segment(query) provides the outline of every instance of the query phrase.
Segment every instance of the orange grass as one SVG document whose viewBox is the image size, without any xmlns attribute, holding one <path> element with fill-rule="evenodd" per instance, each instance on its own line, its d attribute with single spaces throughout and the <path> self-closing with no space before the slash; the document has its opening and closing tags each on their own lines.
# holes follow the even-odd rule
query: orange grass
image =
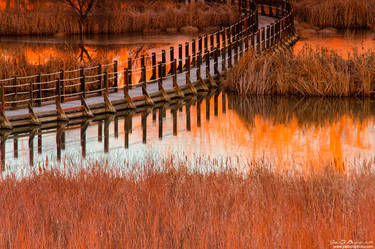
<svg viewBox="0 0 375 249">
<path fill-rule="evenodd" d="M 369 96 L 374 93 L 375 87 L 375 72 L 373 69 L 375 65 L 375 52 L 369 50 L 367 53 L 359 54 L 354 50 L 345 59 L 339 55 L 334 50 L 320 49 L 312 49 L 307 47 L 298 54 L 294 56 L 290 53 L 286 52 L 267 54 L 263 56 L 256 56 L 252 53 L 248 53 L 246 56 L 242 57 L 237 66 L 230 72 L 226 84 L 227 88 L 241 95 L 277 95 L 316 96 L 323 97 L 328 96 L 335 97 L 358 96 Z"/>
<path fill-rule="evenodd" d="M 375 0 L 295 0 L 291 2 L 295 10 L 296 17 L 300 21 L 306 22 L 323 28 L 326 27 L 333 27 L 341 29 L 375 28 Z"/>
<path fill-rule="evenodd" d="M 148 3 L 136 2 L 126 4 L 123 8 L 108 4 L 107 8 L 98 10 L 92 13 L 84 25 L 84 33 L 90 34 L 97 33 L 116 33 L 165 31 L 168 28 L 180 28 L 184 26 L 196 26 L 200 28 L 211 26 L 220 26 L 228 25 L 234 22 L 239 16 L 235 8 L 228 4 L 210 6 L 203 3 L 192 3 L 188 5 L 175 3 L 168 1 L 157 1 Z M 57 35 L 79 34 L 79 26 L 75 18 L 70 12 L 70 10 L 56 4 L 51 7 L 28 11 L 0 11 L 0 35 Z"/>
<path fill-rule="evenodd" d="M 328 169 L 323 174 L 291 174 L 274 172 L 266 169 L 267 165 L 261 162 L 257 165 L 250 165 L 251 169 L 246 175 L 241 175 L 232 170 L 224 170 L 203 174 L 197 171 L 188 170 L 183 164 L 176 165 L 172 158 L 163 162 L 164 169 L 153 168 L 155 162 L 149 161 L 145 163 L 146 171 L 141 176 L 130 173 L 124 176 L 99 170 L 83 171 L 76 175 L 48 172 L 19 180 L 12 177 L 3 178 L 0 182 L 0 248 L 98 248 L 281 248 L 330 248 L 330 240 L 343 240 L 368 241 L 375 239 L 375 174 L 369 170 L 363 170 L 359 173 L 341 174 L 335 173 Z M 99 168 L 103 165 L 93 165 Z"/>
</svg>

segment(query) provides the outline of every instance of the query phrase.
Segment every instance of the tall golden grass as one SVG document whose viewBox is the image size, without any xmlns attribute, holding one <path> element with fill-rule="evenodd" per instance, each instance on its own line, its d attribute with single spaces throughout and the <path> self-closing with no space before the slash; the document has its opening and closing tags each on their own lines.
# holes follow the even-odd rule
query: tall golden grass
<svg viewBox="0 0 375 249">
<path fill-rule="evenodd" d="M 3 178 L 0 182 L 0 247 L 8 249 L 33 248 L 172 248 L 297 248 L 330 248 L 330 240 L 372 241 L 375 236 L 375 176 L 373 171 L 364 169 L 347 175 L 335 173 L 328 169 L 322 174 L 289 174 L 267 170 L 267 164 L 252 165 L 246 176 L 239 174 L 233 170 L 222 170 L 204 174 L 197 171 L 188 170 L 183 164 L 176 165 L 173 159 L 168 159 L 163 162 L 163 169 L 156 169 L 152 161 L 145 163 L 145 172 L 141 175 L 128 174 L 124 176 L 99 170 L 85 171 L 72 175 L 55 172 L 48 172 L 19 180 L 13 177 Z M 99 168 L 104 166 L 94 165 Z"/>
<path fill-rule="evenodd" d="M 184 26 L 196 26 L 200 28 L 211 26 L 229 25 L 239 18 L 235 8 L 228 4 L 215 4 L 211 6 L 203 3 L 180 4 L 169 1 L 156 1 L 147 4 L 140 2 L 131 3 L 122 8 L 115 7 L 95 12 L 88 19 L 84 27 L 84 32 L 88 34 L 97 33 L 117 33 L 162 31 L 168 28 L 180 28 Z M 22 12 L 4 11 L 0 11 L 0 35 L 45 35 L 64 34 L 66 35 L 79 33 L 79 26 L 74 16 L 69 13 L 69 11 L 60 6 L 50 7 L 43 9 Z"/>
<path fill-rule="evenodd" d="M 250 53 L 243 57 L 235 68 L 230 72 L 226 84 L 227 88 L 241 95 L 284 95 L 307 96 L 326 96 L 337 97 L 356 96 L 367 97 L 374 93 L 375 73 L 374 69 L 375 65 L 375 52 L 371 51 L 360 54 L 353 50 L 345 59 L 332 50 L 322 49 L 313 49 L 305 47 L 302 52 L 295 56 L 288 52 L 269 54 L 257 57 Z"/>
<path fill-rule="evenodd" d="M 300 21 L 306 22 L 321 27 L 333 27 L 341 29 L 375 28 L 375 0 L 299 0 L 295 0 L 291 2 L 295 10 L 296 17 Z"/>
</svg>

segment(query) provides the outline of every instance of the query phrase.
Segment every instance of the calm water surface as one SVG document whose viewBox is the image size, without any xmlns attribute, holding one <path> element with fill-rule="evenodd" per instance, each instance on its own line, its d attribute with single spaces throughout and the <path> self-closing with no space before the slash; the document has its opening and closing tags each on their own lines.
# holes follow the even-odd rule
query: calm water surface
<svg viewBox="0 0 375 249">
<path fill-rule="evenodd" d="M 326 99 L 312 98 L 306 99 L 271 97 L 253 97 L 243 98 L 222 93 L 213 93 L 182 103 L 178 106 L 167 107 L 163 109 L 151 109 L 146 112 L 131 115 L 109 116 L 100 120 L 91 120 L 75 126 L 62 126 L 58 129 L 46 130 L 35 130 L 22 134 L 8 134 L 2 137 L 1 154 L 4 173 L 33 168 L 46 159 L 50 161 L 59 158 L 92 159 L 105 158 L 116 161 L 128 160 L 139 161 L 145 160 L 150 154 L 163 156 L 174 155 L 193 159 L 201 155 L 216 158 L 232 157 L 244 162 L 264 161 L 272 163 L 280 168 L 301 167 L 317 170 L 331 164 L 338 171 L 346 170 L 344 165 L 374 164 L 375 148 L 375 104 L 373 100 L 363 99 Z M 129 55 L 142 51 L 146 54 L 184 42 L 193 38 L 188 36 L 158 36 L 146 37 L 140 36 L 131 38 L 91 39 L 85 47 L 92 57 L 104 55 L 114 59 L 127 60 Z M 30 58 L 30 63 L 42 63 L 48 54 L 55 56 L 64 56 L 64 41 L 56 39 L 46 39 L 37 41 L 28 37 L 21 40 L 6 39 L 0 42 L 0 53 L 4 56 L 13 54 L 16 50 Z M 340 35 L 314 37 L 298 42 L 293 50 L 297 53 L 306 44 L 337 49 L 343 52 L 353 48 L 374 48 L 375 44 L 370 35 L 364 35 L 353 37 Z M 71 46 L 76 46 L 74 41 Z"/>
</svg>

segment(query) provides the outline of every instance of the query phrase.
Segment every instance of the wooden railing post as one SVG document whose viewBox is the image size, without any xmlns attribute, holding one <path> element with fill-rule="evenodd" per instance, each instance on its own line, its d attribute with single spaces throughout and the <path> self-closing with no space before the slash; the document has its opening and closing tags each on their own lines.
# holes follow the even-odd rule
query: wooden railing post
<svg viewBox="0 0 375 249">
<path fill-rule="evenodd" d="M 175 60 L 174 57 L 174 47 L 170 47 L 170 62 L 172 66 L 173 61 Z M 173 74 L 173 72 L 172 67 L 169 73 L 169 75 Z"/>
<path fill-rule="evenodd" d="M 144 64 L 141 69 L 141 82 L 145 87 L 146 85 L 146 79 L 147 81 L 146 76 L 146 67 Z"/>
<path fill-rule="evenodd" d="M 265 27 L 262 27 L 261 32 L 261 48 L 263 52 L 265 49 Z"/>
<path fill-rule="evenodd" d="M 238 35 L 235 36 L 235 40 L 233 44 L 234 46 L 234 64 L 237 64 L 238 60 L 238 52 L 239 44 L 238 46 L 239 41 L 238 36 Z"/>
<path fill-rule="evenodd" d="M 157 77 L 157 72 L 156 57 L 156 53 L 152 53 L 152 73 L 151 80 L 155 80 Z"/>
<path fill-rule="evenodd" d="M 206 33 L 204 36 L 204 49 L 203 47 L 204 51 L 206 51 L 208 50 L 208 36 Z"/>
<path fill-rule="evenodd" d="M 196 41 L 194 38 L 192 41 L 192 65 L 195 66 L 196 66 Z"/>
<path fill-rule="evenodd" d="M 182 57 L 183 59 L 183 48 L 182 44 L 179 44 L 178 49 L 178 72 L 181 73 L 182 73 L 183 67 L 183 66 L 182 63 L 183 65 L 182 59 L 183 61 Z"/>
<path fill-rule="evenodd" d="M 11 104 L 13 105 L 11 106 L 16 107 L 17 103 L 16 102 L 18 99 L 18 90 L 17 86 L 18 82 L 17 77 L 14 77 L 13 80 L 13 90 L 14 96 L 13 100 L 16 101 Z"/>
<path fill-rule="evenodd" d="M 56 101 L 59 105 L 61 102 L 61 83 L 60 79 L 57 79 L 56 86 L 56 94 L 55 92 L 56 96 Z"/>
<path fill-rule="evenodd" d="M 270 25 L 267 25 L 266 28 L 266 39 L 265 37 L 266 44 L 265 42 L 266 46 L 266 49 L 270 49 Z"/>
<path fill-rule="evenodd" d="M 222 59 L 222 70 L 225 71 L 226 71 L 226 44 L 225 29 L 223 29 L 221 33 L 222 37 L 222 47 L 221 51 Z"/>
<path fill-rule="evenodd" d="M 60 75 L 61 91 L 61 103 L 64 103 L 65 101 L 65 83 L 64 70 L 60 70 Z"/>
<path fill-rule="evenodd" d="M 85 78 L 84 69 L 82 66 L 80 69 L 80 76 L 81 90 L 80 88 L 82 96 L 84 98 L 86 98 L 86 88 L 85 84 L 86 86 Z"/>
<path fill-rule="evenodd" d="M 114 85 L 114 91 L 117 92 L 118 90 L 118 61 L 116 61 L 118 60 L 114 61 L 114 82 L 113 87 Z"/>
<path fill-rule="evenodd" d="M 202 38 L 203 37 L 199 36 L 198 41 L 198 53 L 203 53 L 203 51 Z"/>
<path fill-rule="evenodd" d="M 162 70 L 163 68 L 162 72 L 162 76 L 165 77 L 166 75 L 166 51 L 164 50 L 162 50 Z M 160 75 L 159 76 L 160 78 Z"/>
<path fill-rule="evenodd" d="M 261 34 L 260 34 L 261 32 L 259 28 L 256 33 L 256 54 L 259 55 L 261 51 Z"/>
<path fill-rule="evenodd" d="M 187 70 L 188 62 L 188 60 L 190 64 L 190 55 L 189 42 L 185 42 L 185 63 L 184 67 L 186 71 Z"/>
<path fill-rule="evenodd" d="M 128 68 L 127 66 L 129 73 L 129 88 L 131 88 L 133 83 L 132 72 L 132 58 L 128 58 Z"/>
<path fill-rule="evenodd" d="M 158 67 L 158 86 L 159 92 L 162 88 L 163 90 L 163 66 L 161 62 L 159 62 Z"/>
<path fill-rule="evenodd" d="M 197 77 L 198 79 L 200 75 L 201 77 L 201 73 L 202 57 L 202 53 L 200 52 L 198 52 L 197 59 Z"/>
<path fill-rule="evenodd" d="M 206 79 L 210 78 L 209 77 L 208 73 L 210 72 L 210 54 L 208 50 L 205 51 L 205 55 L 206 71 Z"/>
<path fill-rule="evenodd" d="M 5 99 L 5 95 L 4 82 L 2 82 L 1 85 L 0 94 L 1 94 L 0 98 L 1 102 L 1 109 L 4 114 L 5 112 L 5 104 L 6 106 Z"/>
<path fill-rule="evenodd" d="M 43 105 L 42 104 L 42 88 L 41 79 L 41 75 L 39 72 L 36 78 L 37 86 L 38 86 L 38 90 L 37 95 L 38 101 L 37 101 L 39 106 Z"/>
<path fill-rule="evenodd" d="M 110 94 L 109 93 L 109 89 L 108 74 L 106 70 L 104 73 L 104 87 L 106 95 Z"/>
<path fill-rule="evenodd" d="M 210 57 L 214 56 L 213 55 L 214 47 L 214 35 L 212 34 L 210 34 L 210 52 L 211 56 Z"/>
<path fill-rule="evenodd" d="M 217 31 L 216 34 L 216 48 L 219 49 L 220 52 L 220 44 L 221 46 L 220 42 L 221 32 L 223 31 L 219 30 L 221 31 Z"/>
<path fill-rule="evenodd" d="M 219 75 L 218 66 L 218 58 L 219 48 L 216 48 L 213 53 L 214 53 L 214 73 L 215 75 Z"/>
<path fill-rule="evenodd" d="M 34 91 L 33 88 L 33 83 L 34 82 L 30 81 L 29 86 L 29 96 L 30 102 L 29 100 L 30 106 L 33 106 L 34 102 L 33 97 L 34 96 L 33 91 Z"/>
<path fill-rule="evenodd" d="M 97 90 L 99 90 L 103 88 L 102 85 L 102 66 L 100 63 L 98 66 L 97 73 L 98 76 L 97 81 L 98 81 L 97 88 L 98 86 Z M 102 91 L 99 91 L 99 95 L 102 95 Z"/>
</svg>

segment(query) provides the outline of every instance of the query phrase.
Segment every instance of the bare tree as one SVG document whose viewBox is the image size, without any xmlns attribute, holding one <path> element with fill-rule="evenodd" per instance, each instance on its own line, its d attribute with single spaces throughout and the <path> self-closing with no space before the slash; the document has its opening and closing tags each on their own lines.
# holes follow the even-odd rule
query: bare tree
<svg viewBox="0 0 375 249">
<path fill-rule="evenodd" d="M 79 26 L 79 31 L 81 40 L 82 39 L 84 31 L 84 25 L 86 21 L 89 16 L 94 10 L 94 9 L 99 7 L 99 2 L 100 4 L 101 0 L 58 0 L 62 2 L 70 8 L 77 19 Z"/>
</svg>

